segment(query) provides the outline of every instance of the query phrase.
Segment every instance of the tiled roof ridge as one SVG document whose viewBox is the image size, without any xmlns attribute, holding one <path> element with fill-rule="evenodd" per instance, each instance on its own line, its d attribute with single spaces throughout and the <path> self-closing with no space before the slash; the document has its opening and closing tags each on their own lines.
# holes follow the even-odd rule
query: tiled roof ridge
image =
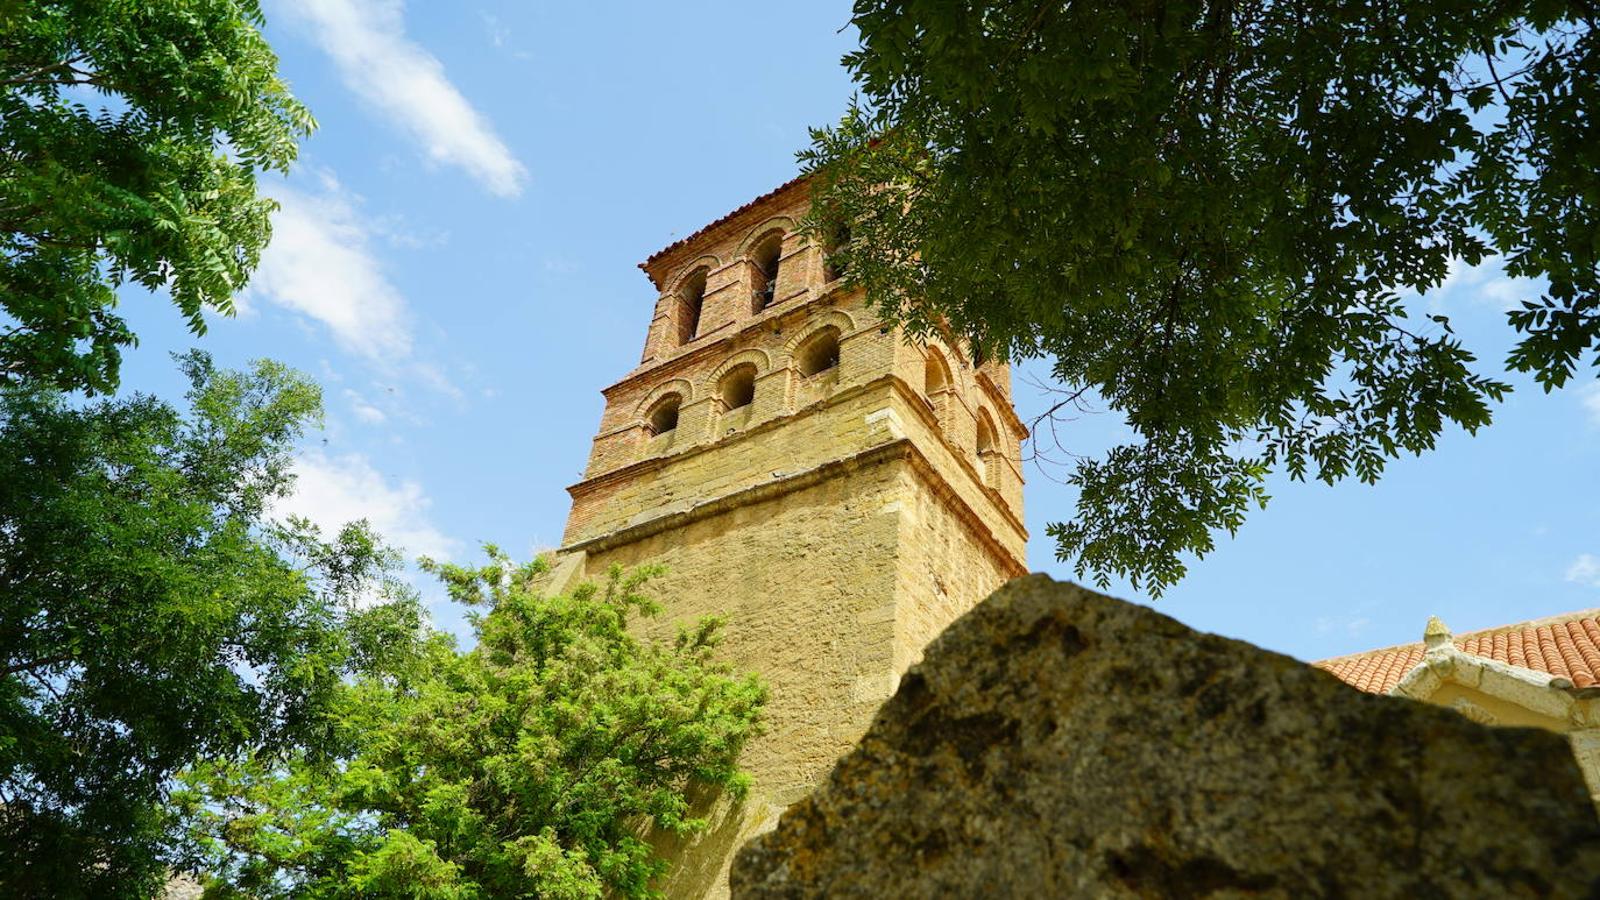
<svg viewBox="0 0 1600 900">
<path fill-rule="evenodd" d="M 698 229 L 692 233 L 671 243 L 652 254 L 639 264 L 639 268 L 648 272 L 648 268 L 659 259 L 698 239 L 709 232 L 738 217 L 752 208 L 768 201 L 799 183 L 808 179 L 810 175 L 802 174 L 787 181 L 775 188 L 749 201 Z"/>
<path fill-rule="evenodd" d="M 1479 637 L 1507 631 L 1532 629 L 1551 625 L 1564 624 L 1585 619 L 1600 618 L 1600 607 L 1593 607 L 1544 617 L 1523 622 L 1506 624 L 1455 635 L 1456 639 Z"/>
<path fill-rule="evenodd" d="M 1579 689 L 1600 688 L 1600 609 L 1584 609 L 1450 636 L 1450 644 L 1457 652 L 1568 681 Z M 1432 619 L 1425 640 L 1336 657 L 1311 663 L 1357 688 L 1372 693 L 1389 693 L 1426 659 L 1428 639 L 1443 637 L 1443 625 Z"/>
<path fill-rule="evenodd" d="M 1572 611 L 1521 622 L 1509 623 L 1471 631 L 1452 634 L 1452 642 L 1458 645 L 1467 640 L 1516 631 L 1521 631 L 1591 619 L 1600 619 L 1600 607 Z M 1313 661 L 1314 665 L 1329 664 L 1357 658 L 1398 651 L 1421 646 L 1420 639 L 1389 646 L 1360 651 Z"/>
</svg>

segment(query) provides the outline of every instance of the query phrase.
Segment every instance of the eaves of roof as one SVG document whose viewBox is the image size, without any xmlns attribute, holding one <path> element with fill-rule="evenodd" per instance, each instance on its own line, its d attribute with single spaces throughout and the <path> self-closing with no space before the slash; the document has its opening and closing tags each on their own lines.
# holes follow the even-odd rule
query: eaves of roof
<svg viewBox="0 0 1600 900">
<path fill-rule="evenodd" d="M 1600 609 L 1590 609 L 1454 636 L 1453 643 L 1463 652 L 1570 680 L 1579 689 L 1600 684 Z M 1312 663 L 1357 688 L 1372 693 L 1389 693 L 1424 657 L 1424 644 L 1416 642 L 1323 660 Z"/>
<path fill-rule="evenodd" d="M 740 217 L 747 212 L 766 203 L 806 181 L 810 176 L 800 175 L 753 199 L 686 236 L 673 242 L 652 254 L 638 265 L 659 289 L 660 283 L 652 269 L 657 262 Z"/>
</svg>

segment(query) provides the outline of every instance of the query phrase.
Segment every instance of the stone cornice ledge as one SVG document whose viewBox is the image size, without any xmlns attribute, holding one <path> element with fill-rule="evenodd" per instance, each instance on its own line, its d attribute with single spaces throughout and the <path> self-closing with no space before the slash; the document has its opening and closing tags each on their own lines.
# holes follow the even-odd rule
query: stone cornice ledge
<svg viewBox="0 0 1600 900">
<path fill-rule="evenodd" d="M 1433 633 L 1437 620 L 1430 620 L 1425 657 L 1390 691 L 1391 695 L 1426 701 L 1445 683 L 1454 683 L 1512 703 L 1537 714 L 1566 723 L 1575 730 L 1600 726 L 1600 699 L 1593 688 L 1578 689 L 1568 679 L 1466 652 L 1454 645 L 1448 632 L 1437 626 L 1443 638 Z"/>
<path fill-rule="evenodd" d="M 690 443 L 686 446 L 661 455 L 647 456 L 625 465 L 589 476 L 567 487 L 568 493 L 576 499 L 579 495 L 598 486 L 632 477 L 649 470 L 662 468 L 670 464 L 745 441 L 795 420 L 818 409 L 843 403 L 871 390 L 894 376 L 883 376 L 873 380 L 845 387 L 822 399 L 775 416 L 733 434 Z"/>
<path fill-rule="evenodd" d="M 887 384 L 927 426 L 958 467 L 962 468 L 995 510 L 1026 540 L 1028 535 L 1024 522 L 994 489 L 984 485 L 971 460 L 950 440 L 924 397 L 897 375 L 885 374 L 866 382 L 846 387 L 829 396 L 725 437 L 699 442 L 663 455 L 646 457 L 618 468 L 587 477 L 566 489 L 576 502 L 581 495 L 602 485 L 634 477 L 644 472 L 661 469 L 696 455 L 714 451 L 752 438 L 812 412 L 839 404 Z M 923 462 L 936 472 L 924 455 Z"/>
<path fill-rule="evenodd" d="M 907 460 L 924 480 L 932 484 L 991 553 L 999 559 L 1013 578 L 1026 573 L 1026 565 L 1012 554 L 962 498 L 945 484 L 933 466 L 909 438 L 900 438 L 834 461 L 755 485 L 600 535 L 571 543 L 561 548 L 560 553 L 596 553 L 682 527 L 718 514 L 792 493 L 873 464 L 899 458 Z"/>
</svg>

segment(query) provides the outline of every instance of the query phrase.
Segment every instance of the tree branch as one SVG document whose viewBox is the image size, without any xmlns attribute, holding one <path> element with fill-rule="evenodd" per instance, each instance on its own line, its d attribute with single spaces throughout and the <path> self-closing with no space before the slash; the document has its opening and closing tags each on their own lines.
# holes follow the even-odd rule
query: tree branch
<svg viewBox="0 0 1600 900">
<path fill-rule="evenodd" d="M 8 665 L 0 669 L 0 676 L 8 676 L 20 673 L 32 674 L 33 670 L 46 667 L 72 662 L 75 657 L 70 654 L 62 654 L 56 656 L 46 657 Z"/>
<path fill-rule="evenodd" d="M 50 83 L 50 79 L 43 82 L 39 80 L 41 76 L 60 71 L 67 71 L 82 75 L 75 67 L 77 63 L 85 61 L 87 57 L 81 55 L 47 65 L 0 80 L 0 85 L 13 86 L 38 83 Z"/>
</svg>

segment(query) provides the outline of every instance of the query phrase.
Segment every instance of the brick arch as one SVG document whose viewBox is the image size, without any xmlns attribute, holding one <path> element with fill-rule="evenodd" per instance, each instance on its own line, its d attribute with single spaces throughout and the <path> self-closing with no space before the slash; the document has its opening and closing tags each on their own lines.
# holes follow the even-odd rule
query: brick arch
<svg viewBox="0 0 1600 900">
<path fill-rule="evenodd" d="M 998 489 L 1000 476 L 1000 461 L 1003 456 L 1009 456 L 1009 452 L 1002 447 L 1000 433 L 989 410 L 980 404 L 976 412 L 976 424 L 974 448 L 980 480 L 985 486 Z"/>
<path fill-rule="evenodd" d="M 749 348 L 733 354 L 713 369 L 701 382 L 702 386 L 713 387 L 729 372 L 740 365 L 753 364 L 758 376 L 771 369 L 771 357 L 767 352 L 756 348 Z"/>
<path fill-rule="evenodd" d="M 722 267 L 723 263 L 720 258 L 713 254 L 705 254 L 679 268 L 668 282 L 666 287 L 662 292 L 662 296 L 671 296 L 677 293 L 688 278 L 698 270 L 704 268 L 709 274 Z"/>
<path fill-rule="evenodd" d="M 797 330 L 796 334 L 785 343 L 780 364 L 786 366 L 792 364 L 796 350 L 822 331 L 830 327 L 838 330 L 841 341 L 855 333 L 856 329 L 854 319 L 844 311 L 833 309 L 804 322 L 803 330 Z"/>
<path fill-rule="evenodd" d="M 740 243 L 737 250 L 733 255 L 734 259 L 746 259 L 755 245 L 775 231 L 780 231 L 787 235 L 800 232 L 800 227 L 792 217 L 786 216 L 775 216 L 764 221 L 748 231 Z"/>
<path fill-rule="evenodd" d="M 929 343 L 924 346 L 923 353 L 924 360 L 923 393 L 927 395 L 939 390 L 960 387 L 955 380 L 954 371 L 950 365 L 946 353 L 936 345 Z M 940 383 L 934 384 L 936 378 Z"/>
<path fill-rule="evenodd" d="M 686 405 L 691 402 L 694 396 L 693 386 L 688 380 L 681 378 L 674 378 L 657 386 L 648 392 L 635 407 L 635 418 L 642 420 L 659 401 L 670 394 L 679 394 L 682 404 Z"/>
<path fill-rule="evenodd" d="M 979 405 L 976 414 L 977 426 L 975 447 L 980 451 L 990 450 L 998 452 L 1002 449 L 1000 443 L 1000 433 L 991 414 L 986 406 Z"/>
</svg>

